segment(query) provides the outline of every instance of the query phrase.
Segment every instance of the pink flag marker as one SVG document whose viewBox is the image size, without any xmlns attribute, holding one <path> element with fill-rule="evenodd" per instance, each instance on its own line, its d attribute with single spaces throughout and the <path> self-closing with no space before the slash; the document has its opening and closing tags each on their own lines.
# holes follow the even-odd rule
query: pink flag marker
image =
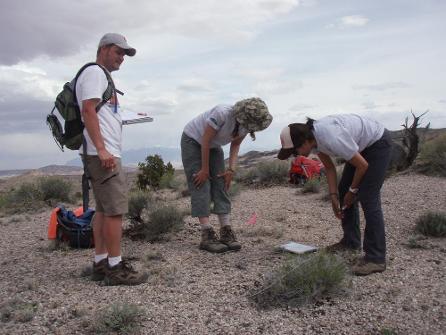
<svg viewBox="0 0 446 335">
<path fill-rule="evenodd" d="M 254 212 L 251 217 L 250 217 L 246 223 L 249 225 L 253 225 L 256 224 L 257 216 L 255 212 Z"/>
</svg>

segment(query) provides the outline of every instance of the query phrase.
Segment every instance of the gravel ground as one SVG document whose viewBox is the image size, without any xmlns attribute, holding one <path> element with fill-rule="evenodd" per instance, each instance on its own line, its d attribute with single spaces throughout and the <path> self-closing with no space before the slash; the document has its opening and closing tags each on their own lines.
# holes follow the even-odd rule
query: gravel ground
<svg viewBox="0 0 446 335">
<path fill-rule="evenodd" d="M 248 293 L 262 276 L 286 259 L 287 255 L 273 252 L 274 246 L 290 240 L 316 245 L 322 247 L 338 241 L 341 235 L 340 225 L 332 215 L 330 204 L 322 199 L 322 194 L 301 194 L 297 188 L 283 186 L 264 189 L 245 189 L 234 199 L 232 221 L 244 248 L 240 252 L 215 255 L 198 250 L 199 235 L 197 223 L 187 216 L 185 228 L 166 242 L 157 243 L 137 242 L 124 239 L 124 255 L 137 258 L 134 262 L 136 268 L 149 270 L 152 274 L 148 283 L 134 287 L 104 287 L 81 276 L 82 270 L 92 262 L 92 250 L 50 250 L 46 238 L 49 209 L 36 214 L 24 214 L 0 218 L 1 240 L 0 304 L 4 304 L 14 298 L 37 305 L 34 318 L 26 323 L 15 320 L 0 323 L 0 334 L 89 334 L 100 310 L 117 302 L 127 302 L 139 305 L 144 311 L 138 333 L 143 334 L 380 334 L 384 329 L 392 330 L 394 334 L 446 334 L 446 239 L 427 238 L 418 241 L 424 248 L 415 249 L 407 247 L 408 239 L 413 236 L 416 217 L 429 209 L 446 211 L 446 179 L 406 174 L 392 177 L 384 184 L 382 200 L 386 222 L 388 249 L 388 269 L 384 273 L 352 278 L 353 288 L 349 294 L 299 308 L 282 308 L 259 311 L 249 300 Z M 189 198 L 177 198 L 173 193 L 164 195 L 169 201 L 187 209 Z M 163 260 L 145 261 L 145 255 L 161 253 Z M 257 213 L 257 222 L 254 226 L 245 224 L 253 213 Z"/>
</svg>

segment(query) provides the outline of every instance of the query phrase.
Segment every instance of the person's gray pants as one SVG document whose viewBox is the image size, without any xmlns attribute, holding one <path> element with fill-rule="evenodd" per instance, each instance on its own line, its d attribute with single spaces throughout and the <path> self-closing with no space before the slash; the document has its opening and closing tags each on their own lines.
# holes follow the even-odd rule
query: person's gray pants
<svg viewBox="0 0 446 335">
<path fill-rule="evenodd" d="M 381 198 L 380 191 L 384 181 L 391 156 L 392 141 L 388 130 L 385 130 L 382 138 L 369 147 L 365 149 L 360 153 L 368 163 L 368 168 L 359 186 L 358 198 L 357 199 L 363 210 L 366 222 L 363 247 L 366 260 L 378 263 L 386 262 L 386 246 L 384 220 L 381 205 Z M 360 248 L 361 244 L 361 239 L 359 223 L 359 211 L 357 201 L 355 204 L 348 209 L 344 211 L 344 217 L 342 221 L 342 226 L 344 234 L 342 241 L 344 244 L 352 248 Z M 341 202 L 350 187 L 354 175 L 355 167 L 346 162 L 338 188 Z"/>
<path fill-rule="evenodd" d="M 186 176 L 191 197 L 191 213 L 192 217 L 209 217 L 210 213 L 210 206 L 213 201 L 212 213 L 217 214 L 228 214 L 231 210 L 231 203 L 228 195 L 225 189 L 223 177 L 217 177 L 217 175 L 225 171 L 224 154 L 221 147 L 215 148 L 211 148 L 209 154 L 209 180 L 204 183 L 198 190 L 193 183 L 193 175 L 200 171 L 202 163 L 201 158 L 201 145 L 196 141 L 183 133 L 181 140 L 181 152 L 183 165 Z"/>
</svg>

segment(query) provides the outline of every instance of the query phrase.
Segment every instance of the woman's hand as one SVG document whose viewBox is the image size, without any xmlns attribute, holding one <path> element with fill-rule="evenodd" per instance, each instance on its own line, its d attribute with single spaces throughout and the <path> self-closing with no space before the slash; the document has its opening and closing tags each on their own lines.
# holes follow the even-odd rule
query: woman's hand
<svg viewBox="0 0 446 335">
<path fill-rule="evenodd" d="M 338 219 L 342 219 L 343 217 L 343 213 L 340 207 L 339 199 L 337 194 L 331 194 L 330 196 L 331 198 L 332 208 L 335 215 Z"/>
<path fill-rule="evenodd" d="M 201 187 L 209 178 L 209 172 L 203 171 L 205 170 L 201 170 L 194 174 L 193 177 L 193 182 L 195 186 L 197 189 Z"/>
<path fill-rule="evenodd" d="M 356 199 L 356 195 L 350 192 L 347 192 L 344 197 L 343 202 L 343 208 L 341 209 L 346 209 L 351 207 Z"/>
<path fill-rule="evenodd" d="M 229 189 L 233 178 L 234 172 L 232 169 L 227 169 L 226 171 L 217 175 L 217 177 L 222 177 L 224 178 L 225 186 L 225 190 L 228 191 Z"/>
</svg>

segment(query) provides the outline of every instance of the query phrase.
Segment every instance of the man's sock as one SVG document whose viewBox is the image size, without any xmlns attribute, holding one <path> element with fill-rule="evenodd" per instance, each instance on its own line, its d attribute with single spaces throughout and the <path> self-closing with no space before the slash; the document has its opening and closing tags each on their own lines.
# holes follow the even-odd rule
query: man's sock
<svg viewBox="0 0 446 335">
<path fill-rule="evenodd" d="M 114 257 L 110 257 L 108 258 L 108 262 L 110 267 L 113 267 L 117 265 L 122 261 L 122 257 L 121 256 L 118 256 Z"/>
<path fill-rule="evenodd" d="M 200 224 L 200 227 L 201 231 L 207 230 L 211 230 L 212 229 L 212 225 L 209 223 L 203 223 L 205 224 Z"/>
<path fill-rule="evenodd" d="M 106 259 L 108 255 L 109 254 L 106 253 L 102 254 L 95 254 L 94 258 L 94 262 L 97 264 L 98 263 L 104 259 Z"/>
<path fill-rule="evenodd" d="M 226 226 L 230 226 L 230 218 L 229 214 L 218 214 L 218 219 L 221 227 Z"/>
</svg>

